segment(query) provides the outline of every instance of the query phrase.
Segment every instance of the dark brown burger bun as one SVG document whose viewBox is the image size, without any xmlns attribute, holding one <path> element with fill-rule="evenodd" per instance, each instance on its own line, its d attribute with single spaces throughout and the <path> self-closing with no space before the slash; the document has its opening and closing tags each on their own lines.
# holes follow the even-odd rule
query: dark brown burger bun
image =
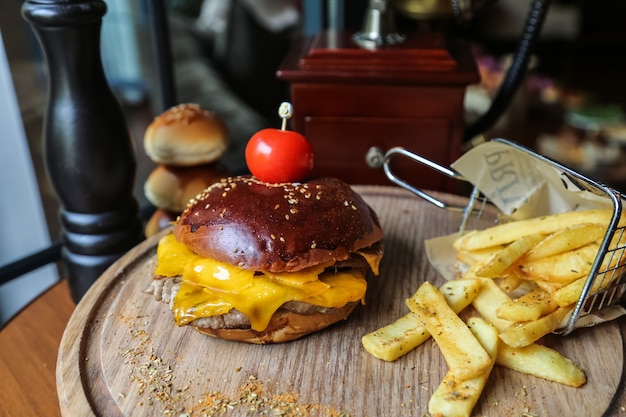
<svg viewBox="0 0 626 417">
<path fill-rule="evenodd" d="M 185 167 L 181 167 L 165 165 L 159 165 L 149 175 L 144 185 L 144 192 L 146 199 L 156 207 L 180 214 L 187 206 L 190 200 L 194 198 L 211 185 L 228 176 L 228 171 L 222 163 L 216 163 Z"/>
<path fill-rule="evenodd" d="M 182 166 L 190 166 L 215 162 L 223 155 L 229 144 L 229 135 L 225 124 L 211 112 L 202 108 L 196 104 L 184 103 L 167 110 L 153 120 L 146 130 L 144 137 L 144 151 L 155 163 Z"/>
<path fill-rule="evenodd" d="M 269 184 L 248 176 L 225 179 L 213 185 L 198 197 L 181 215 L 173 230 L 176 239 L 198 254 L 245 269 L 274 272 L 290 272 L 331 261 L 343 261 L 356 251 L 370 246 L 382 239 L 383 232 L 376 214 L 361 197 L 347 184 L 335 178 L 320 178 L 301 183 Z"/>
</svg>

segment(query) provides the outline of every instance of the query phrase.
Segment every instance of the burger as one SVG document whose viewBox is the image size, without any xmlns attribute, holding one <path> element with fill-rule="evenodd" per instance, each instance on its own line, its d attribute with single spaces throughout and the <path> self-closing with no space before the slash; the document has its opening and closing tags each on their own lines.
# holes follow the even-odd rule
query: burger
<svg viewBox="0 0 626 417">
<path fill-rule="evenodd" d="M 356 306 L 364 302 L 369 274 L 377 275 L 383 251 L 383 232 L 375 212 L 349 185 L 336 178 L 316 178 L 301 182 L 273 183 L 262 181 L 253 176 L 227 177 L 210 186 L 190 202 L 171 229 L 160 239 L 157 250 L 157 264 L 149 292 L 159 301 L 168 303 L 177 326 L 189 326 L 202 333 L 219 338 L 259 344 L 286 342 L 325 328 L 347 318 Z"/>
</svg>

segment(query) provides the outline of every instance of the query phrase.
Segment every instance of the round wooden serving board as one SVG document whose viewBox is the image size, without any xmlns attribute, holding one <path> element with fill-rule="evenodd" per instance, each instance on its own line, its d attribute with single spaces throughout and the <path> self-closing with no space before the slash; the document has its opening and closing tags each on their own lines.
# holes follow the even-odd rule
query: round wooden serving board
<svg viewBox="0 0 626 417">
<path fill-rule="evenodd" d="M 169 308 L 143 292 L 152 279 L 158 235 L 131 250 L 102 276 L 77 306 L 62 339 L 57 366 L 57 386 L 62 414 L 66 417 L 101 416 L 236 416 L 275 415 L 298 416 L 425 416 L 428 400 L 448 369 L 443 357 L 432 339 L 395 362 L 384 362 L 368 354 L 361 345 L 361 337 L 407 313 L 406 301 L 425 279 L 440 285 L 443 280 L 429 264 L 423 245 L 425 239 L 455 232 L 461 215 L 436 207 L 398 188 L 374 186 L 356 188 L 379 215 L 385 232 L 385 252 L 380 276 L 371 279 L 366 304 L 358 307 L 349 319 L 325 330 L 290 343 L 273 345 L 252 345 L 215 339 L 175 325 Z M 475 416 L 560 416 L 573 414 L 592 417 L 618 413 L 614 398 L 623 389 L 624 349 L 623 322 L 619 320 L 591 328 L 578 330 L 565 337 L 552 335 L 541 341 L 571 359 L 586 371 L 588 382 L 580 388 L 571 388 L 496 366 L 474 411 Z"/>
</svg>

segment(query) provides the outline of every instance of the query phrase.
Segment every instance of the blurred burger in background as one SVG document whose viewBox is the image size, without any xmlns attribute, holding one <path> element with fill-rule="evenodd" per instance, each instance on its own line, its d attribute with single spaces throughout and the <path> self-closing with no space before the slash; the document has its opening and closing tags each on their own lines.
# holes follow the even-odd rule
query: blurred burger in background
<svg viewBox="0 0 626 417">
<path fill-rule="evenodd" d="M 154 119 L 146 130 L 144 137 L 144 149 L 149 158 L 158 164 L 148 177 L 144 185 L 144 193 L 146 198 L 156 209 L 146 224 L 145 235 L 148 237 L 170 225 L 185 208 L 188 202 L 212 184 L 227 176 L 229 172 L 219 160 L 229 146 L 229 136 L 225 124 L 211 112 L 194 103 L 185 103 L 170 108 Z"/>
</svg>

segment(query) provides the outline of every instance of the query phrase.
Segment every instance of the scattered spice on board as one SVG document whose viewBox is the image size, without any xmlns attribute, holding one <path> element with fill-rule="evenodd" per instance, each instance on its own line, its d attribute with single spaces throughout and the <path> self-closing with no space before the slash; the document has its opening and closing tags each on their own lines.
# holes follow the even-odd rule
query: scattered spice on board
<svg viewBox="0 0 626 417">
<path fill-rule="evenodd" d="M 531 386 L 523 385 L 513 392 L 518 402 L 505 404 L 497 398 L 490 398 L 488 405 L 491 407 L 497 407 L 499 411 L 499 415 L 503 417 L 538 417 L 544 414 L 534 411 L 536 405 L 532 395 L 535 387 Z"/>
<path fill-rule="evenodd" d="M 254 375 L 250 375 L 247 381 L 238 388 L 236 398 L 230 398 L 219 392 L 211 392 L 206 394 L 189 409 L 184 415 L 185 417 L 202 416 L 222 416 L 232 412 L 236 415 L 252 415 L 296 417 L 322 416 L 333 417 L 349 417 L 348 413 L 318 404 L 306 404 L 300 403 L 298 394 L 288 392 L 282 393 L 272 393 L 263 382 L 257 380 Z"/>
<path fill-rule="evenodd" d="M 129 347 L 120 348 L 119 353 L 124 359 L 125 364 L 132 367 L 128 378 L 134 383 L 140 406 L 159 407 L 163 416 L 176 417 L 256 416 L 305 417 L 321 416 L 326 417 L 351 417 L 348 412 L 324 405 L 311 403 L 301 403 L 298 393 L 288 392 L 276 392 L 253 375 L 249 375 L 236 390 L 235 394 L 231 396 L 218 391 L 210 391 L 197 395 L 191 394 L 189 381 L 179 388 L 172 369 L 168 363 L 156 354 L 149 334 L 143 329 L 137 327 L 137 321 L 120 315 L 119 319 L 130 327 Z M 128 393 L 118 393 L 118 401 L 128 400 Z M 241 373 L 241 368 L 237 368 L 233 371 L 236 375 Z"/>
<path fill-rule="evenodd" d="M 139 406 L 152 406 L 159 403 L 163 409 L 163 416 L 175 416 L 181 408 L 178 404 L 185 395 L 188 385 L 178 389 L 174 389 L 172 383 L 172 376 L 173 372 L 170 366 L 164 362 L 162 358 L 155 355 L 149 334 L 142 329 L 130 328 L 131 339 L 134 343 L 134 347 L 129 347 L 120 351 L 120 355 L 125 359 L 124 363 L 131 366 L 131 371 L 128 378 L 135 383 L 137 395 L 140 399 Z M 119 393 L 119 398 L 126 398 L 127 394 Z"/>
</svg>

